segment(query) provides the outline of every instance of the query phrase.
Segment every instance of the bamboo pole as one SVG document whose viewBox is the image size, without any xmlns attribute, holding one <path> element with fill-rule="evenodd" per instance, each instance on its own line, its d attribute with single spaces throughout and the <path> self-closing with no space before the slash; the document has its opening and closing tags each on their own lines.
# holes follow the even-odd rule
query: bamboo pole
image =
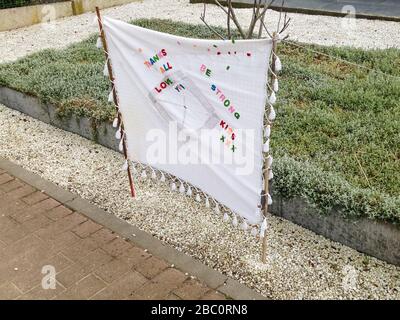
<svg viewBox="0 0 400 320">
<path fill-rule="evenodd" d="M 269 173 L 271 169 L 268 165 L 266 161 L 264 161 L 265 166 L 264 171 L 264 194 L 265 200 L 263 214 L 266 219 L 268 211 L 268 205 L 269 183 Z M 276 59 L 277 37 L 277 33 L 273 32 L 272 45 L 271 74 L 270 87 L 273 91 L 273 85 L 276 78 L 276 74 L 275 65 Z M 262 262 L 266 264 L 267 250 L 267 237 L 265 232 L 262 243 Z M 268 119 L 268 124 L 272 126 L 272 124 Z M 270 155 L 268 151 L 267 157 Z M 267 138 L 270 139 L 270 137 Z"/>
<path fill-rule="evenodd" d="M 123 147 L 123 153 L 128 165 L 127 169 L 129 182 L 130 186 L 131 194 L 132 197 L 135 197 L 135 190 L 131 173 L 130 164 L 128 158 L 127 148 L 126 143 L 126 136 L 124 133 L 124 126 L 121 115 L 119 111 L 118 102 L 118 97 L 114 82 L 115 79 L 114 76 L 110 59 L 108 53 L 108 47 L 106 39 L 102 21 L 99 8 L 96 6 L 96 11 L 100 33 L 100 36 L 102 43 L 105 55 L 108 71 L 110 81 L 112 85 L 113 98 L 116 110 L 118 122 L 118 127 L 121 128 L 121 132 L 122 138 L 121 136 Z"/>
</svg>

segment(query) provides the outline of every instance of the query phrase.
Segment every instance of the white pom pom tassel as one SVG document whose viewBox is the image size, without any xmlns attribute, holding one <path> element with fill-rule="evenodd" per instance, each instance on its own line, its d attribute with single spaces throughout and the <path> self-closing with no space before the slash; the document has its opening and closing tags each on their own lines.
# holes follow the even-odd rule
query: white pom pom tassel
<svg viewBox="0 0 400 320">
<path fill-rule="evenodd" d="M 267 221 L 265 217 L 261 225 L 260 230 L 260 236 L 262 239 L 265 235 L 265 232 L 267 228 Z"/>
<path fill-rule="evenodd" d="M 216 204 L 215 209 L 215 213 L 219 214 L 220 213 L 220 209 L 218 204 Z"/>
<path fill-rule="evenodd" d="M 248 225 L 246 221 L 247 220 L 243 220 L 243 221 L 240 226 L 241 229 L 245 231 L 247 231 L 248 227 Z"/>
<path fill-rule="evenodd" d="M 186 195 L 190 197 L 191 195 L 192 197 L 192 190 L 190 186 L 189 186 L 187 190 L 187 191 Z"/>
<path fill-rule="evenodd" d="M 195 200 L 198 202 L 202 201 L 201 200 L 200 194 L 198 193 L 197 192 Z"/>
<path fill-rule="evenodd" d="M 161 173 L 160 181 L 163 182 L 167 181 L 166 180 L 164 173 Z"/>
<path fill-rule="evenodd" d="M 111 91 L 108 96 L 108 102 L 110 102 L 110 103 L 114 102 L 113 91 Z"/>
<path fill-rule="evenodd" d="M 282 66 L 280 58 L 277 56 L 276 55 L 275 64 L 275 70 L 276 72 L 280 72 L 282 70 Z"/>
<path fill-rule="evenodd" d="M 256 227 L 253 227 L 251 231 L 251 235 L 253 236 L 257 236 L 257 232 L 258 234 L 257 229 Z"/>
<path fill-rule="evenodd" d="M 278 92 L 279 90 L 279 82 L 277 78 L 275 78 L 273 84 L 273 88 L 274 92 Z"/>
<path fill-rule="evenodd" d="M 122 170 L 125 171 L 128 169 L 128 162 L 126 159 L 122 167 Z"/>
<path fill-rule="evenodd" d="M 267 167 L 270 168 L 272 165 L 273 161 L 273 157 L 270 155 L 269 155 L 266 160 Z"/>
<path fill-rule="evenodd" d="M 268 192 L 267 197 L 268 205 L 271 205 L 272 203 L 272 198 Z"/>
<path fill-rule="evenodd" d="M 123 150 L 123 141 L 125 140 L 121 139 L 119 145 L 119 151 L 122 152 Z"/>
<path fill-rule="evenodd" d="M 274 91 L 273 90 L 269 98 L 270 105 L 271 103 L 272 105 L 276 103 L 276 95 Z"/>
<path fill-rule="evenodd" d="M 208 208 L 210 208 L 210 203 L 208 197 L 207 197 L 205 201 L 205 206 Z"/>
<path fill-rule="evenodd" d="M 174 181 L 171 185 L 171 189 L 172 191 L 176 191 L 177 188 L 175 183 Z"/>
<path fill-rule="evenodd" d="M 113 121 L 113 125 L 112 123 L 113 128 L 116 128 L 118 125 L 118 118 L 115 118 Z"/>
<path fill-rule="evenodd" d="M 269 143 L 270 140 L 269 139 L 267 140 L 266 141 L 263 146 L 263 151 L 264 153 L 268 153 L 270 149 L 269 145 L 270 141 Z"/>
<path fill-rule="evenodd" d="M 96 43 L 96 47 L 99 49 L 103 48 L 103 45 L 101 37 L 98 37 Z"/>
<path fill-rule="evenodd" d="M 181 182 L 179 189 L 179 192 L 183 194 L 185 192 L 185 188 L 183 183 Z"/>
<path fill-rule="evenodd" d="M 267 125 L 264 130 L 264 137 L 267 139 L 269 139 L 271 132 L 271 126 L 269 125 Z"/>
<path fill-rule="evenodd" d="M 134 162 L 131 162 L 131 170 L 133 174 L 137 174 L 137 170 Z"/>
<path fill-rule="evenodd" d="M 151 177 L 153 180 L 157 179 L 157 176 L 155 171 L 153 169 Z"/>
<path fill-rule="evenodd" d="M 115 138 L 118 140 L 120 140 L 122 135 L 121 132 L 121 128 L 118 128 L 117 132 L 116 130 Z"/>
<path fill-rule="evenodd" d="M 268 175 L 268 180 L 272 180 L 274 176 L 273 172 L 271 171 L 273 170 L 269 170 Z"/>
<path fill-rule="evenodd" d="M 105 77 L 109 77 L 109 75 L 108 64 L 106 63 L 103 69 L 103 74 Z"/>
<path fill-rule="evenodd" d="M 235 227 L 239 226 L 238 225 L 238 220 L 236 215 L 235 216 L 235 213 L 232 221 L 232 225 Z"/>
<path fill-rule="evenodd" d="M 274 121 L 276 117 L 276 113 L 274 108 L 271 104 L 270 111 L 268 117 L 268 118 L 270 121 Z"/>
<path fill-rule="evenodd" d="M 225 212 L 223 217 L 223 221 L 226 222 L 230 221 L 229 220 L 229 215 Z"/>
<path fill-rule="evenodd" d="M 147 173 L 145 169 L 144 169 L 141 174 L 141 178 L 143 179 L 147 179 Z"/>
</svg>

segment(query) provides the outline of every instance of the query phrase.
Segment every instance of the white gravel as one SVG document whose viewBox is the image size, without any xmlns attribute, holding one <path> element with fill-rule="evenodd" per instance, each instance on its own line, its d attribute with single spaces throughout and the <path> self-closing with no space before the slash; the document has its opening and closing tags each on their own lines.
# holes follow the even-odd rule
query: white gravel
<svg viewBox="0 0 400 320">
<path fill-rule="evenodd" d="M 351 46 L 366 48 L 380 48 L 395 47 L 400 48 L 400 42 L 398 38 L 400 31 L 400 23 L 374 20 L 340 18 L 324 16 L 316 16 L 300 14 L 288 14 L 293 19 L 289 29 L 290 39 L 308 43 L 314 43 L 328 45 Z M 0 61 L 10 61 L 36 51 L 46 48 L 59 48 L 86 38 L 91 34 L 97 31 L 97 25 L 93 24 L 94 12 L 58 20 L 49 23 L 35 25 L 28 27 L 0 33 Z M 203 4 L 189 4 L 189 0 L 145 0 L 141 2 L 135 2 L 122 6 L 102 10 L 102 14 L 127 21 L 138 18 L 161 18 L 198 24 L 202 23 L 199 18 L 203 8 Z M 224 17 L 218 7 L 209 4 L 207 12 L 207 21 L 214 25 L 225 25 Z M 251 9 L 237 9 L 237 16 L 244 26 L 249 22 L 252 11 Z M 274 28 L 278 19 L 278 13 L 270 10 L 267 20 L 267 25 Z"/>
<path fill-rule="evenodd" d="M 0 105 L 0 155 L 79 195 L 109 212 L 117 215 L 180 250 L 198 259 L 211 267 L 237 279 L 267 296 L 276 299 L 400 299 L 400 268 L 359 253 L 349 248 L 328 240 L 292 223 L 273 216 L 268 217 L 270 227 L 267 233 L 268 241 L 268 265 L 260 264 L 260 242 L 250 235 L 223 222 L 222 215 L 218 215 L 193 199 L 172 191 L 165 185 L 149 181 L 136 181 L 138 192 L 137 200 L 130 199 L 126 173 L 120 170 L 123 160 L 121 155 L 117 153 L 71 133 L 60 130 Z"/>
<path fill-rule="evenodd" d="M 134 202 L 129 196 L 126 173 L 119 170 L 123 161 L 121 155 L 73 134 L 60 130 L 0 105 L 0 156 L 5 157 L 79 195 L 104 209 L 125 219 L 169 244 L 197 258 L 206 264 L 235 278 L 269 297 L 277 299 L 344 299 L 348 298 L 369 299 L 400 299 L 400 268 L 366 256 L 346 247 L 328 240 L 289 222 L 273 216 L 269 216 L 268 247 L 268 264 L 264 265 L 259 262 L 260 243 L 253 237 L 224 223 L 222 218 L 190 198 L 172 192 L 163 184 L 154 184 L 150 181 L 137 181 L 139 197 Z M 348 45 L 366 48 L 400 47 L 397 37 L 400 31 L 400 23 L 364 20 L 357 20 L 352 32 L 346 32 L 344 19 L 339 18 L 290 14 L 293 20 L 289 33 L 292 40 L 331 45 Z M 8 61 L 45 48 L 59 48 L 86 38 L 96 30 L 92 13 L 58 20 L 51 24 L 41 25 L 0 33 L 0 62 Z M 125 20 L 140 18 L 165 18 L 192 23 L 200 23 L 199 18 L 203 5 L 189 5 L 188 0 L 148 0 L 141 3 L 132 3 L 124 6 L 103 10 L 103 14 Z M 218 8 L 209 5 L 208 20 L 213 25 L 223 25 L 224 21 Z M 251 10 L 240 9 L 237 13 L 241 21 L 248 21 Z M 268 21 L 269 26 L 275 25 L 278 15 L 271 11 Z"/>
</svg>

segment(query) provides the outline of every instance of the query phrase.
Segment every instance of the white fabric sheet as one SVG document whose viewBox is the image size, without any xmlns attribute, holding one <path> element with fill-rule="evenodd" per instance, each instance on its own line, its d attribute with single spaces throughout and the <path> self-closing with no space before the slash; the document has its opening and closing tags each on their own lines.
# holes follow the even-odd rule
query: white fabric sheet
<svg viewBox="0 0 400 320">
<path fill-rule="evenodd" d="M 103 24 L 114 75 L 116 88 L 127 140 L 128 155 L 130 160 L 140 162 L 171 174 L 193 185 L 253 224 L 260 223 L 262 217 L 259 210 L 262 188 L 262 151 L 263 119 L 265 107 L 268 63 L 272 45 L 271 40 L 240 40 L 234 41 L 190 39 L 152 31 L 109 18 L 104 16 Z"/>
</svg>

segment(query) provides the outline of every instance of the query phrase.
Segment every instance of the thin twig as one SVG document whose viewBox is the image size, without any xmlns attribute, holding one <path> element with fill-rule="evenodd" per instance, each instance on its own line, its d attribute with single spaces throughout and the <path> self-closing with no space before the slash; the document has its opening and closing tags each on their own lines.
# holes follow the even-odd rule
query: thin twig
<svg viewBox="0 0 400 320">
<path fill-rule="evenodd" d="M 372 188 L 371 184 L 361 164 L 358 158 L 356 152 L 354 155 L 356 159 L 361 171 L 365 178 L 370 188 Z"/>
<path fill-rule="evenodd" d="M 231 30 L 230 24 L 231 20 L 231 17 L 230 8 L 228 7 L 227 25 L 227 27 L 228 39 L 232 39 Z M 228 6 L 229 4 L 229 3 L 233 0 L 228 0 Z"/>
<path fill-rule="evenodd" d="M 218 32 L 206 22 L 205 18 L 206 14 L 206 3 L 204 3 L 204 8 L 203 12 L 200 17 L 200 19 L 208 28 L 211 31 L 221 39 L 224 40 L 226 39 Z"/>
<path fill-rule="evenodd" d="M 232 20 L 235 24 L 237 28 L 243 39 L 247 38 L 246 37 L 240 24 L 237 19 L 233 6 L 231 0 L 228 4 L 229 7 L 229 11 L 226 10 L 221 4 L 218 0 L 214 0 L 214 1 L 227 15 L 230 13 Z"/>
</svg>

